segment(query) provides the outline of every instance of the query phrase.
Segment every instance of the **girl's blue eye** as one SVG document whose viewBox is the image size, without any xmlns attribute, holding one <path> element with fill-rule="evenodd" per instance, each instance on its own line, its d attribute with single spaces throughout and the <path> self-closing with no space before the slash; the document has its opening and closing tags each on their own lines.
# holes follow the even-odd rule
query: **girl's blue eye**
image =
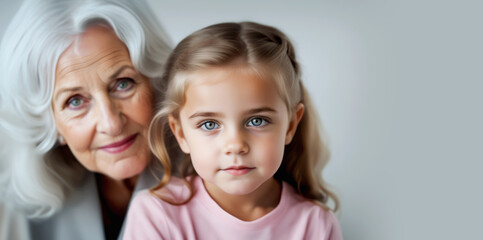
<svg viewBox="0 0 483 240">
<path fill-rule="evenodd" d="M 248 126 L 259 127 L 266 125 L 268 122 L 264 119 L 259 117 L 255 117 L 255 118 L 250 119 L 248 123 Z"/>
<path fill-rule="evenodd" d="M 116 85 L 116 90 L 122 91 L 126 91 L 132 88 L 134 84 L 133 80 L 129 78 L 123 78 L 118 81 Z"/>
<path fill-rule="evenodd" d="M 84 102 L 84 100 L 79 97 L 75 96 L 71 98 L 70 98 L 67 103 L 69 108 L 73 109 L 77 109 L 81 107 Z"/>
<path fill-rule="evenodd" d="M 210 131 L 215 129 L 219 128 L 219 126 L 216 122 L 212 121 L 206 121 L 201 124 L 201 128 L 204 130 Z"/>
</svg>

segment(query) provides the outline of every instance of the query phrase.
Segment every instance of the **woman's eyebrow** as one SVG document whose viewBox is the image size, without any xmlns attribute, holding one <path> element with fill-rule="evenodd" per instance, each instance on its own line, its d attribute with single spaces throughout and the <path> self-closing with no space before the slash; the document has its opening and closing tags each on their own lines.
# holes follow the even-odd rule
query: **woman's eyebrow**
<svg viewBox="0 0 483 240">
<path fill-rule="evenodd" d="M 57 92 L 55 98 L 54 96 L 54 101 L 58 101 L 59 97 L 63 94 L 67 93 L 68 92 L 73 92 L 78 91 L 82 89 L 82 87 L 64 87 L 66 88 L 62 88 Z"/>
<path fill-rule="evenodd" d="M 132 66 L 126 65 L 124 65 L 122 66 L 112 74 L 111 75 L 109 78 L 112 79 L 117 78 L 119 74 L 120 74 L 126 69 L 131 69 L 135 71 L 135 70 Z"/>
<path fill-rule="evenodd" d="M 54 96 L 54 101 L 57 101 L 60 96 L 61 95 L 67 92 L 73 92 L 78 91 L 82 89 L 82 87 L 64 87 L 66 88 L 62 88 L 57 92 L 55 98 Z M 112 74 L 109 77 L 109 79 L 114 79 L 118 77 L 125 69 L 131 69 L 135 71 L 135 70 L 132 66 L 128 65 L 124 65 L 122 66 Z"/>
</svg>

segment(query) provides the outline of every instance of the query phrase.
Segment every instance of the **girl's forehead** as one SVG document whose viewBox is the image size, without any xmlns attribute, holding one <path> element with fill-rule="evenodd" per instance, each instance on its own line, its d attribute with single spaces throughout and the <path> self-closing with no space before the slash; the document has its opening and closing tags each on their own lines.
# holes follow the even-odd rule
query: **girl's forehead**
<svg viewBox="0 0 483 240">
<path fill-rule="evenodd" d="M 251 66 L 245 63 L 240 63 L 238 64 L 230 64 L 218 66 L 210 66 L 190 72 L 186 74 L 187 78 L 187 84 L 196 84 L 194 85 L 203 84 L 216 84 L 220 83 L 224 81 L 228 81 L 239 78 L 248 78 L 246 77 L 255 78 L 261 81 L 265 81 L 274 82 L 270 80 L 273 79 L 264 68 L 257 67 L 257 68 Z"/>
<path fill-rule="evenodd" d="M 218 97 L 219 101 L 225 101 L 229 98 L 239 97 L 242 92 L 247 93 L 243 96 L 253 96 L 248 98 L 250 101 L 271 95 L 282 101 L 287 109 L 289 105 L 286 100 L 286 94 L 283 94 L 283 88 L 280 83 L 280 79 L 276 80 L 276 74 L 278 71 L 273 71 L 273 68 L 263 67 L 259 65 L 255 67 L 247 64 L 229 64 L 225 65 L 204 67 L 193 71 L 181 71 L 176 74 L 172 80 L 170 91 L 174 96 L 178 96 L 179 103 L 183 106 L 195 98 L 193 95 L 206 96 L 208 91 L 214 97 Z"/>
<path fill-rule="evenodd" d="M 184 92 L 185 98 L 185 102 L 184 106 L 189 108 L 194 107 L 211 108 L 231 106 L 232 107 L 236 106 L 240 109 L 255 107 L 257 108 L 261 107 L 279 105 L 285 105 L 283 100 L 278 93 L 278 91 L 273 81 L 268 81 L 252 71 L 239 71 L 239 69 L 231 67 L 225 68 L 214 68 L 207 71 L 199 71 L 189 76 L 189 83 L 186 87 Z"/>
</svg>

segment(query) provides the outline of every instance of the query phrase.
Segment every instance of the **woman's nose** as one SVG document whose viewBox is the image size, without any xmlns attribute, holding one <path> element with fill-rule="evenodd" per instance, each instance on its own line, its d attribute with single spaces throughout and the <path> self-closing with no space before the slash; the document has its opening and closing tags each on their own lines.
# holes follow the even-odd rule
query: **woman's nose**
<svg viewBox="0 0 483 240">
<path fill-rule="evenodd" d="M 125 118 L 123 115 L 121 107 L 114 101 L 108 97 L 103 97 L 98 99 L 97 104 L 98 111 L 97 112 L 97 120 L 98 118 L 97 127 L 97 131 L 108 135 L 115 136 L 121 134 L 125 123 Z"/>
<path fill-rule="evenodd" d="M 230 131 L 227 131 L 226 133 L 224 145 L 224 151 L 226 155 L 244 155 L 248 153 L 249 151 L 249 146 L 244 133 L 243 130 L 234 130 Z"/>
</svg>

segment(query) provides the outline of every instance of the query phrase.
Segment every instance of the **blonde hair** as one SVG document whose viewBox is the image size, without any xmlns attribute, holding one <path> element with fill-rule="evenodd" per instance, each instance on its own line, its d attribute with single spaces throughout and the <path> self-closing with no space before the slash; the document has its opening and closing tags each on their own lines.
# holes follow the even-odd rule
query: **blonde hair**
<svg viewBox="0 0 483 240">
<path fill-rule="evenodd" d="M 327 187 L 321 176 L 323 169 L 329 158 L 329 152 L 322 138 L 320 123 L 315 109 L 311 102 L 309 95 L 300 78 L 300 67 L 296 60 L 294 49 L 287 36 L 275 28 L 252 22 L 242 22 L 240 23 L 223 23 L 210 26 L 193 33 L 179 43 L 168 59 L 163 77 L 164 83 L 168 84 L 165 99 L 160 105 L 160 109 L 154 117 L 150 127 L 150 134 L 149 138 L 151 149 L 165 167 L 165 174 L 162 180 L 155 188 L 151 189 L 151 193 L 155 195 L 155 191 L 163 187 L 170 180 L 172 169 L 170 158 L 168 154 L 173 146 L 168 146 L 174 137 L 169 128 L 168 118 L 170 114 L 177 118 L 185 100 L 184 91 L 188 84 L 186 75 L 195 71 L 214 66 L 224 66 L 228 64 L 241 62 L 246 64 L 249 68 L 267 79 L 275 80 L 280 95 L 288 109 L 289 115 L 293 114 L 297 104 L 302 103 L 305 107 L 305 112 L 298 126 L 297 131 L 291 143 L 286 146 L 282 163 L 274 177 L 278 180 L 285 181 L 294 187 L 299 194 L 320 204 L 325 207 L 330 198 L 334 203 L 334 212 L 338 209 L 339 203 L 337 198 Z M 197 175 L 188 157 L 181 166 L 181 177 Z M 174 205 L 182 204 L 190 200 L 180 203 L 173 203 L 163 198 Z"/>
</svg>

